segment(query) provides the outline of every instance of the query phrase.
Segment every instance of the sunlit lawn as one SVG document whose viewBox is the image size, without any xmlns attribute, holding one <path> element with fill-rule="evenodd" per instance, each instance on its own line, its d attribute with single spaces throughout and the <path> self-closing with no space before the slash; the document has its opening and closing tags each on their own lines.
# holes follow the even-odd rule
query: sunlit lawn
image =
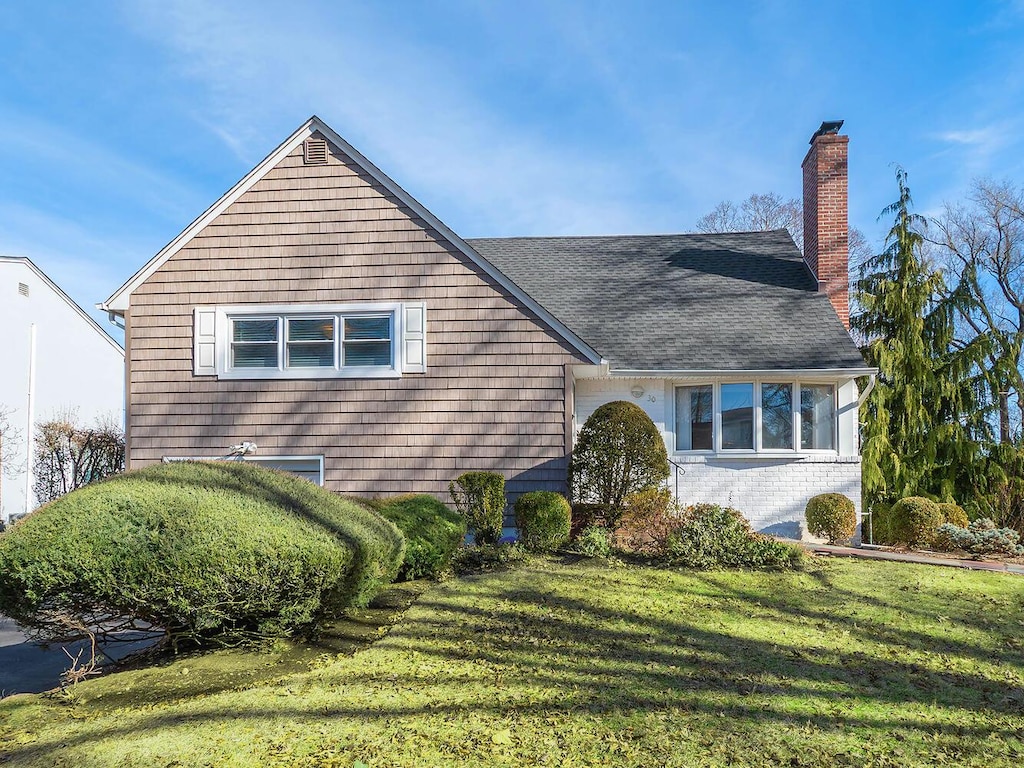
<svg viewBox="0 0 1024 768">
<path fill-rule="evenodd" d="M 180 660 L 160 668 L 122 673 L 84 683 L 68 698 L 20 696 L 0 702 L 0 764 L 51 766 L 307 766 L 566 765 L 1021 765 L 1024 753 L 1024 577 L 881 562 L 815 562 L 805 573 L 692 573 L 589 562 L 540 561 L 517 570 L 432 585 L 384 638 L 351 656 L 317 648 L 249 655 L 237 651 Z M 391 608 L 368 612 L 349 625 L 354 645 L 364 644 Z"/>
</svg>

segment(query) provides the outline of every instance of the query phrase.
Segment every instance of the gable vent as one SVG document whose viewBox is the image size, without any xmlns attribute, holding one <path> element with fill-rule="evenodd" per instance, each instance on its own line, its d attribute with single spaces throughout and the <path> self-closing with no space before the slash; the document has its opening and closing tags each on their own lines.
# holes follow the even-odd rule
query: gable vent
<svg viewBox="0 0 1024 768">
<path fill-rule="evenodd" d="M 19 282 L 18 287 L 18 291 L 20 295 L 27 297 L 29 296 L 29 286 L 25 283 Z"/>
<path fill-rule="evenodd" d="M 304 141 L 304 160 L 305 164 L 323 164 L 327 163 L 327 143 L 325 139 L 319 139 L 311 138 Z"/>
</svg>

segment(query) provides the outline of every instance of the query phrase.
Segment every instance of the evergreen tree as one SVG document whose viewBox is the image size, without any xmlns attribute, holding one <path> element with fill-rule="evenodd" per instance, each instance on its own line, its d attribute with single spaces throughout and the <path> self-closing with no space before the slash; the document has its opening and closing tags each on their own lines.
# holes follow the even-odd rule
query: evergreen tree
<svg viewBox="0 0 1024 768">
<path fill-rule="evenodd" d="M 862 455 L 864 503 L 869 508 L 878 503 L 889 503 L 910 495 L 928 495 L 944 499 L 954 498 L 978 463 L 979 438 L 986 429 L 983 409 L 979 406 L 980 368 L 978 364 L 983 339 L 962 348 L 955 345 L 955 312 L 971 299 L 959 286 L 945 296 L 942 272 L 931 267 L 922 252 L 925 218 L 911 212 L 912 200 L 903 168 L 896 169 L 899 198 L 880 214 L 894 218 L 883 253 L 866 260 L 856 286 L 858 311 L 851 323 L 866 341 L 863 351 L 869 364 L 880 369 L 876 386 L 865 405 Z"/>
</svg>

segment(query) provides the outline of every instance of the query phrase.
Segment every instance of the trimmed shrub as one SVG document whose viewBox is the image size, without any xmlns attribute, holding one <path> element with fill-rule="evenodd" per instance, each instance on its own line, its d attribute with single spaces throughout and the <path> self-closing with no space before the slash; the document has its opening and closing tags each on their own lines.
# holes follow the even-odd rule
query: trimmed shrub
<svg viewBox="0 0 1024 768">
<path fill-rule="evenodd" d="M 929 543 L 938 528 L 943 522 L 943 516 L 937 503 L 924 497 L 917 496 L 904 498 L 892 505 L 888 515 L 887 533 L 890 540 L 895 543 L 913 546 Z"/>
<path fill-rule="evenodd" d="M 449 484 L 449 492 L 457 510 L 466 519 L 468 527 L 473 531 L 475 544 L 496 544 L 501 537 L 504 511 L 506 506 L 504 475 L 495 472 L 478 471 L 464 473 Z"/>
<path fill-rule="evenodd" d="M 629 496 L 625 501 L 625 510 L 613 535 L 613 542 L 616 548 L 625 552 L 657 556 L 665 553 L 668 536 L 684 522 L 669 490 L 663 488 L 646 490 Z"/>
<path fill-rule="evenodd" d="M 452 562 L 452 566 L 455 573 L 461 575 L 480 573 L 498 570 L 506 570 L 529 559 L 526 549 L 517 543 L 499 543 L 461 548 L 455 552 Z"/>
<path fill-rule="evenodd" d="M 938 503 L 939 510 L 942 516 L 943 524 L 949 524 L 961 528 L 967 528 L 970 523 L 967 513 L 961 506 L 953 502 Z"/>
<path fill-rule="evenodd" d="M 1013 556 L 1024 556 L 1024 547 L 1020 542 L 1020 536 L 1015 530 L 1007 528 L 998 528 L 991 519 L 980 519 L 970 523 L 966 528 L 948 523 L 939 526 L 934 537 L 933 545 L 946 551 L 964 551 L 976 556 L 999 554 Z"/>
<path fill-rule="evenodd" d="M 173 639 L 189 636 L 195 639 L 230 631 L 282 634 L 339 614 L 345 607 L 365 604 L 397 574 L 405 544 L 399 529 L 377 514 L 298 477 L 240 462 L 182 462 L 152 466 L 87 486 L 46 505 L 0 537 L 0 610 L 44 638 L 66 632 L 69 617 L 102 631 L 105 617 L 141 620 L 162 629 Z"/>
<path fill-rule="evenodd" d="M 647 414 L 635 404 L 624 401 L 614 401 L 601 406 L 592 413 L 581 429 L 570 460 L 568 478 L 571 497 L 574 502 L 599 503 L 609 505 L 608 527 L 615 529 L 625 501 L 628 495 L 659 486 L 670 475 L 665 445 L 658 430 Z"/>
<path fill-rule="evenodd" d="M 802 564 L 804 556 L 800 548 L 754 532 L 742 514 L 735 509 L 711 504 L 700 504 L 686 508 L 681 526 L 668 537 L 666 546 L 668 563 L 701 569 L 732 567 L 775 568 L 792 568 Z"/>
<path fill-rule="evenodd" d="M 565 497 L 558 493 L 549 491 L 532 491 L 524 494 L 517 499 L 515 506 L 515 516 L 521 544 L 528 550 L 538 552 L 547 552 L 556 550 L 567 542 L 570 535 L 571 509 Z"/>
<path fill-rule="evenodd" d="M 809 532 L 815 536 L 827 538 L 829 544 L 834 544 L 839 541 L 849 541 L 855 533 L 857 521 L 855 505 L 852 500 L 839 493 L 827 493 L 812 497 L 808 502 L 805 509 L 805 517 Z"/>
<path fill-rule="evenodd" d="M 573 542 L 571 546 L 571 551 L 590 558 L 607 558 L 611 553 L 611 544 L 609 532 L 603 527 L 591 525 L 583 529 L 580 534 Z"/>
<path fill-rule="evenodd" d="M 433 496 L 424 494 L 404 496 L 367 502 L 384 517 L 396 525 L 405 537 L 406 543 L 404 559 L 398 574 L 399 580 L 413 580 L 423 578 L 436 578 L 449 567 L 454 551 L 464 542 L 467 526 L 465 518 L 449 508 Z"/>
</svg>

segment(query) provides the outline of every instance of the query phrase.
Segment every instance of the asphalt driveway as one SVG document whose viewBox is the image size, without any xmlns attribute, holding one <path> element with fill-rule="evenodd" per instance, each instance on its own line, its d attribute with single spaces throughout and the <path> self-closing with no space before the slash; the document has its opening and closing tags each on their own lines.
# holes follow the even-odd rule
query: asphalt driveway
<svg viewBox="0 0 1024 768">
<path fill-rule="evenodd" d="M 61 673 L 69 667 L 72 662 L 59 645 L 44 648 L 28 640 L 25 635 L 11 619 L 0 615 L 0 698 L 18 693 L 38 693 L 58 687 Z M 117 644 L 116 655 L 119 659 L 143 648 L 151 642 L 145 640 L 135 643 Z M 85 641 L 64 645 L 73 657 L 89 644 Z"/>
</svg>

